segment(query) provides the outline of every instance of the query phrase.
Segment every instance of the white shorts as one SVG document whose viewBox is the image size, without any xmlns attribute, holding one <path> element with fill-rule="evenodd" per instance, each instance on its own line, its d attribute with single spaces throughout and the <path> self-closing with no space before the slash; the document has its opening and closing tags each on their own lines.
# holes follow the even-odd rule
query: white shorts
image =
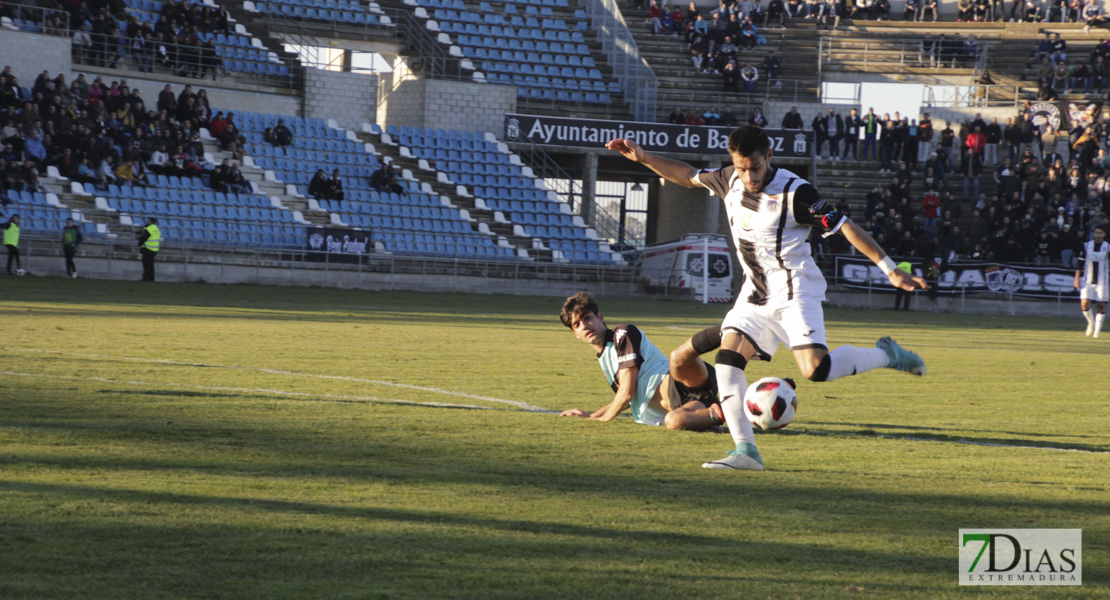
<svg viewBox="0 0 1110 600">
<path fill-rule="evenodd" d="M 1097 285 L 1088 285 L 1083 279 L 1079 288 L 1080 299 L 1093 302 L 1102 303 L 1107 302 L 1108 296 L 1108 288 L 1110 286 L 1105 283 Z"/>
<path fill-rule="evenodd" d="M 731 330 L 740 332 L 756 346 L 756 358 L 769 362 L 781 342 L 792 350 L 816 347 L 827 348 L 826 335 L 823 317 L 822 300 L 802 297 L 791 300 L 782 297 L 778 300 L 770 298 L 765 306 L 752 305 L 741 298 L 726 316 L 722 325 L 722 335 Z"/>
</svg>

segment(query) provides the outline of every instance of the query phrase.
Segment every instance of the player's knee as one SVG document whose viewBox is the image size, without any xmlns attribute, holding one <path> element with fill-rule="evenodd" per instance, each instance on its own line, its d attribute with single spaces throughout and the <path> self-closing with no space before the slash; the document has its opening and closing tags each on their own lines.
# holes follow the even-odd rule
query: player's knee
<svg viewBox="0 0 1110 600">
<path fill-rule="evenodd" d="M 687 344 L 683 344 L 670 352 L 669 358 L 669 362 L 673 369 L 681 369 L 689 364 L 692 358 L 696 357 L 696 356 Z"/>
<path fill-rule="evenodd" d="M 810 363 L 803 365 L 799 365 L 802 375 L 811 381 L 818 382 L 822 382 L 827 380 L 831 367 L 831 361 L 830 357 L 827 353 L 817 365 Z"/>
<path fill-rule="evenodd" d="M 668 430 L 680 430 L 685 428 L 685 417 L 680 413 L 673 411 L 666 414 L 664 420 L 664 424 Z"/>
</svg>

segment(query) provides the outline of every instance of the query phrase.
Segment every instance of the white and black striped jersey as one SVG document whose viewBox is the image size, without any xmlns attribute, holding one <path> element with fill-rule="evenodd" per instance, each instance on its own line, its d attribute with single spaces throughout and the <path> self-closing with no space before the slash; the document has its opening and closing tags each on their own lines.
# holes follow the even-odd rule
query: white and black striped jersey
<svg viewBox="0 0 1110 600">
<path fill-rule="evenodd" d="M 769 299 L 782 296 L 791 301 L 798 293 L 817 299 L 824 300 L 825 281 L 812 257 L 807 238 L 814 227 L 826 236 L 837 232 L 847 219 L 831 204 L 822 199 L 813 185 L 786 169 L 776 169 L 769 182 L 759 194 L 748 193 L 733 165 L 721 169 L 700 171 L 694 180 L 724 200 L 731 231 L 746 278 L 739 296 L 754 305 L 765 305 Z"/>
<path fill-rule="evenodd" d="M 665 375 L 669 373 L 669 360 L 635 325 L 628 324 L 607 330 L 604 349 L 596 355 L 601 368 L 614 392 L 618 391 L 618 374 L 620 370 L 632 367 L 638 368 L 636 387 L 630 406 L 633 418 L 639 424 L 660 425 L 665 414 L 650 407 L 651 402 Z"/>
<path fill-rule="evenodd" d="M 1107 287 L 1108 279 L 1110 268 L 1110 241 L 1104 241 L 1098 245 L 1093 240 L 1085 243 L 1081 246 L 1079 261 L 1082 271 L 1083 285 L 1095 287 Z"/>
</svg>

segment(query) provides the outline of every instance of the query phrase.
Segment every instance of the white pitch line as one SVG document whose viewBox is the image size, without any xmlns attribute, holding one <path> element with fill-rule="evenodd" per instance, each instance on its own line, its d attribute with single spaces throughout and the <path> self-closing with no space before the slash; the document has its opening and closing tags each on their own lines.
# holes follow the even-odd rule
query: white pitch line
<svg viewBox="0 0 1110 600">
<path fill-rule="evenodd" d="M 148 363 L 250 371 L 291 376 L 347 381 L 422 391 L 476 400 L 480 400 L 514 406 L 523 410 L 535 412 L 551 412 L 546 409 L 523 402 L 497 398 L 416 385 L 344 376 L 304 373 L 275 369 L 199 363 L 180 362 L 167 359 L 155 359 L 151 358 L 110 356 L 97 354 L 86 354 L 36 349 L 6 348 L 0 350 L 19 352 L 47 354 L 76 357 L 114 360 L 130 362 Z"/>
<path fill-rule="evenodd" d="M 297 392 L 262 388 L 242 388 L 238 387 L 189 385 L 172 382 L 149 382 L 133 380 L 123 380 L 99 377 L 87 377 L 0 371 L 0 375 L 6 375 L 22 377 L 85 382 L 91 381 L 114 384 L 138 386 L 169 387 L 196 390 L 278 395 L 291 397 L 322 398 L 334 400 L 363 401 L 415 405 L 442 408 L 461 408 L 483 410 L 499 410 L 492 407 L 450 403 L 413 401 L 401 399 L 316 393 Z"/>
</svg>

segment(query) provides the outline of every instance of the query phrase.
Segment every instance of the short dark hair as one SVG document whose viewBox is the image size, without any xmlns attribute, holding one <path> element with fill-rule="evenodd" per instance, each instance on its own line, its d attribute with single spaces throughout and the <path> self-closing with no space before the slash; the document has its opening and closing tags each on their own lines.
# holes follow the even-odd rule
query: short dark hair
<svg viewBox="0 0 1110 600">
<path fill-rule="evenodd" d="M 1102 230 L 1104 234 L 1105 235 L 1109 233 L 1106 224 L 1100 224 L 1093 227 L 1091 231 L 1098 230 Z"/>
<path fill-rule="evenodd" d="M 594 298 L 588 293 L 583 291 L 575 294 L 567 298 L 560 312 L 560 320 L 566 327 L 571 328 L 573 320 L 586 313 L 591 312 L 595 314 L 599 314 L 599 308 Z"/>
<path fill-rule="evenodd" d="M 771 149 L 771 143 L 770 139 L 761 127 L 750 125 L 746 125 L 735 130 L 730 134 L 728 144 L 728 152 L 731 154 L 738 154 L 742 156 L 749 156 L 759 153 L 765 154 Z"/>
</svg>

